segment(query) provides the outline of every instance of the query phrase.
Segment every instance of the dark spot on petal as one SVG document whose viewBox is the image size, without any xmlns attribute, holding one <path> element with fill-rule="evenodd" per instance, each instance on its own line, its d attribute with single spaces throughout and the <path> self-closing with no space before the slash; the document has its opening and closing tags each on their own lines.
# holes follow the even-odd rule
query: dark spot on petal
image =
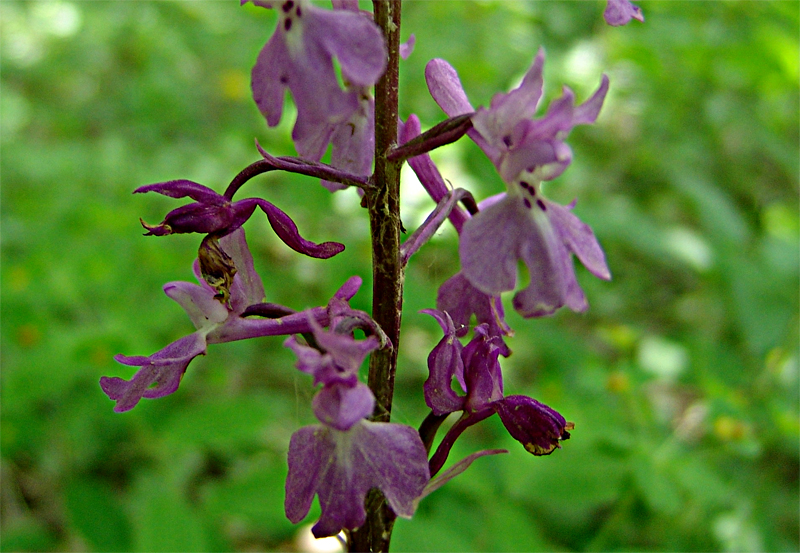
<svg viewBox="0 0 800 553">
<path fill-rule="evenodd" d="M 287 76 L 285 75 L 281 75 L 279 79 L 279 80 L 281 83 L 282 84 L 287 85 L 289 80 Z"/>
<path fill-rule="evenodd" d="M 292 19 L 290 18 L 286 18 L 284 22 L 284 25 L 285 31 L 289 31 L 291 29 L 292 23 Z"/>
<path fill-rule="evenodd" d="M 536 202 L 539 207 L 542 211 L 546 211 L 546 207 L 545 205 L 541 200 L 537 199 Z"/>
<path fill-rule="evenodd" d="M 535 197 L 536 193 L 535 189 L 536 188 L 532 187 L 528 189 L 528 192 L 530 195 Z"/>
<path fill-rule="evenodd" d="M 287 0 L 281 7 L 284 13 L 288 13 L 294 6 L 294 1 L 292 0 Z"/>
<path fill-rule="evenodd" d="M 528 183 L 524 181 L 520 181 L 520 185 L 525 189 L 529 189 L 530 186 L 529 183 Z"/>
<path fill-rule="evenodd" d="M 511 139 L 510 135 L 505 135 L 502 140 L 504 144 L 508 147 L 510 147 L 511 143 Z"/>
<path fill-rule="evenodd" d="M 533 173 L 536 167 L 535 165 L 533 166 L 531 166 L 526 169 L 528 173 Z"/>
<path fill-rule="evenodd" d="M 527 208 L 530 209 L 532 208 L 532 205 L 528 198 L 524 198 L 524 203 Z"/>
<path fill-rule="evenodd" d="M 302 11 L 300 6 L 298 6 L 296 12 L 297 17 L 302 17 Z"/>
</svg>

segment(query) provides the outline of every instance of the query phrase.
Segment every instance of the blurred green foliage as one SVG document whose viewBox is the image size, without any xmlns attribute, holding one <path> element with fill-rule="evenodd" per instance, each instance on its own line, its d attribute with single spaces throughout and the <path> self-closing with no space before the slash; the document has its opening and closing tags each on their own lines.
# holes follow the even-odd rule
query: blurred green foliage
<svg viewBox="0 0 800 553">
<path fill-rule="evenodd" d="M 417 112 L 427 128 L 444 118 L 424 88 L 423 67 L 431 57 L 445 57 L 458 69 L 473 104 L 484 104 L 520 79 L 541 44 L 546 48 L 546 96 L 553 99 L 567 83 L 584 100 L 608 72 L 612 89 L 596 126 L 576 128 L 570 140 L 576 159 L 566 173 L 547 187 L 548 196 L 566 204 L 577 196 L 576 214 L 592 225 L 607 254 L 614 280 L 604 283 L 577 269 L 592 306 L 584 316 L 564 311 L 549 319 L 525 321 L 511 313 L 513 355 L 504 365 L 507 392 L 528 394 L 555 407 L 576 424 L 572 439 L 550 457 L 531 458 L 493 418 L 468 432 L 453 454 L 464 456 L 480 448 L 507 447 L 510 454 L 479 460 L 469 471 L 422 502 L 415 519 L 396 523 L 394 551 L 534 550 L 797 551 L 798 545 L 798 86 L 798 2 L 640 2 L 647 21 L 610 29 L 601 18 L 604 2 L 409 2 L 405 4 L 403 37 L 416 33 L 416 51 L 402 66 L 402 116 Z M 167 280 L 188 280 L 199 237 L 142 238 L 138 218 L 154 223 L 180 203 L 167 198 L 130 195 L 138 185 L 178 178 L 192 179 L 221 190 L 239 169 L 258 159 L 253 137 L 274 154 L 294 154 L 288 135 L 295 116 L 290 108 L 277 129 L 268 129 L 249 96 L 249 69 L 274 26 L 274 13 L 235 2 L 7 1 L 0 3 L 2 195 L 2 551 L 179 551 L 292 550 L 297 529 L 283 517 L 283 483 L 289 435 L 310 421 L 311 381 L 293 369 L 294 358 L 273 338 L 211 347 L 207 357 L 193 361 L 177 393 L 117 415 L 97 384 L 101 375 L 131 376 L 132 370 L 112 362 L 113 354 L 147 355 L 192 330 L 184 312 L 159 291 Z M 258 216 L 245 226 L 269 300 L 300 308 L 323 304 L 348 276 L 360 273 L 366 283 L 353 305 L 368 309 L 370 267 L 366 217 L 353 190 L 333 196 L 309 179 L 271 173 L 248 184 L 242 193 L 264 196 L 292 215 L 306 238 L 343 241 L 348 250 L 330 261 L 308 260 L 286 249 Z M 409 269 L 395 420 L 416 426 L 426 414 L 421 392 L 427 353 L 438 339 L 438 328 L 417 310 L 434 305 L 436 286 L 458 269 L 455 235 L 449 228 L 417 254 Z M 474 145 L 464 140 L 433 155 L 447 179 L 482 198 L 504 189 L 492 166 Z M 410 177 L 404 189 L 404 223 L 411 230 L 432 206 Z"/>
</svg>

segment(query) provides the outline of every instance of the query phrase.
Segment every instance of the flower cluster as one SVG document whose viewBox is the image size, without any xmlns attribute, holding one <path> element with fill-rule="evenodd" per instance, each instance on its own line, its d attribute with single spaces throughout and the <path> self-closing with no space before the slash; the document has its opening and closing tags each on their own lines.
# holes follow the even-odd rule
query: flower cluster
<svg viewBox="0 0 800 553">
<path fill-rule="evenodd" d="M 312 377 L 317 390 L 310 407 L 320 423 L 298 429 L 290 438 L 284 512 L 293 523 L 305 518 L 316 495 L 322 512 L 312 531 L 319 538 L 366 525 L 365 499 L 370 490 L 379 490 L 394 516 L 411 517 L 421 499 L 464 470 L 479 457 L 504 450 L 478 451 L 442 470 L 455 441 L 469 427 L 496 413 L 511 436 L 533 455 L 550 455 L 569 437 L 574 425 L 549 406 L 523 395 L 505 395 L 500 360 L 513 354 L 505 340 L 514 335 L 506 320 L 501 294 L 515 290 L 512 307 L 525 318 L 548 316 L 565 306 L 578 313 L 589 307 L 575 274 L 573 255 L 597 278 L 611 279 L 604 254 L 591 228 L 572 213 L 575 202 L 563 207 L 543 196 L 540 185 L 561 175 L 572 162 L 572 152 L 565 140 L 575 126 L 595 123 L 610 85 L 604 74 L 595 93 L 580 105 L 567 86 L 541 117 L 536 117 L 543 94 L 544 50 L 540 50 L 518 88 L 494 95 L 488 107 L 472 107 L 454 68 L 441 58 L 430 61 L 424 70 L 429 92 L 450 118 L 424 133 L 415 114 L 398 123 L 398 146 L 379 153 L 381 161 L 408 162 L 437 206 L 426 220 L 388 257 L 397 271 L 397 286 L 402 289 L 403 267 L 447 219 L 459 234 L 460 270 L 440 285 L 435 308 L 422 311 L 436 319 L 444 335 L 428 356 L 429 375 L 422 388 L 430 413 L 418 430 L 402 424 L 376 421 L 376 396 L 359 378 L 359 368 L 370 354 L 396 353 L 401 304 L 376 297 L 375 305 L 396 305 L 396 321 L 383 322 L 386 329 L 397 323 L 392 339 L 371 316 L 348 305 L 362 283 L 359 277 L 348 278 L 325 305 L 300 311 L 265 301 L 264 289 L 246 242 L 243 226 L 259 207 L 278 236 L 291 250 L 323 260 L 339 254 L 345 246 L 336 242 L 316 243 L 303 238 L 290 216 L 263 198 L 232 199 L 247 180 L 266 171 L 288 171 L 319 178 L 330 191 L 356 185 L 371 211 L 388 188 L 371 172 L 375 141 L 375 103 L 370 90 L 386 72 L 387 61 L 410 54 L 414 40 L 395 46 L 393 59 L 382 32 L 369 13 L 360 11 L 356 0 L 333 0 L 333 11 L 317 7 L 308 0 L 240 0 L 277 11 L 277 29 L 261 51 L 252 70 L 252 97 L 271 128 L 280 123 L 287 88 L 298 111 L 292 134 L 299 157 L 274 157 L 258 146 L 263 158 L 238 174 L 223 194 L 188 179 L 157 183 L 136 189 L 193 201 L 170 211 L 159 225 L 142 224 L 152 237 L 191 232 L 203 235 L 193 269 L 197 282 L 169 282 L 163 291 L 184 308 L 196 330 L 149 356 L 115 356 L 118 363 L 139 368 L 131 378 L 101 377 L 100 384 L 119 412 L 130 410 L 143 398 L 159 398 L 175 392 L 191 361 L 213 344 L 264 336 L 288 336 L 283 343 L 297 355 L 296 369 Z M 449 188 L 427 152 L 466 135 L 475 142 L 494 165 L 507 191 L 477 202 L 467 190 Z M 644 20 L 640 9 L 626 0 L 608 0 L 604 16 L 610 25 L 624 25 L 632 19 Z M 460 414 L 428 459 L 439 425 L 453 412 Z M 523 288 L 517 285 L 518 261 L 525 263 L 531 280 Z M 330 164 L 319 162 L 331 146 Z"/>
</svg>

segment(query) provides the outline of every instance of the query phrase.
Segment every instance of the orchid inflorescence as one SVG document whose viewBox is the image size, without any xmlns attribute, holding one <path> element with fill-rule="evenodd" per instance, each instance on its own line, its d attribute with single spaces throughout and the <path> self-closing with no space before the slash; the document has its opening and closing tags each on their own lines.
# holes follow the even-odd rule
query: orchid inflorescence
<svg viewBox="0 0 800 553">
<path fill-rule="evenodd" d="M 319 424 L 298 429 L 289 442 L 285 513 L 293 523 L 305 518 L 316 494 L 322 513 L 312 531 L 317 538 L 359 529 L 367 520 L 366 496 L 379 489 L 393 516 L 412 517 L 419 500 L 467 468 L 475 458 L 505 450 L 480 451 L 442 471 L 455 440 L 470 426 L 497 414 L 512 437 L 533 455 L 550 455 L 569 437 L 574 425 L 550 407 L 524 395 L 505 395 L 500 359 L 512 355 L 506 340 L 514 334 L 505 319 L 501 293 L 517 289 L 517 265 L 522 260 L 531 276 L 528 284 L 513 295 L 512 306 L 524 319 L 550 315 L 564 306 L 581 313 L 589 304 L 574 275 L 573 254 L 596 278 L 611 279 L 605 256 L 590 227 L 571 212 L 575 205 L 561 206 L 542 195 L 541 184 L 562 174 L 573 160 L 565 139 L 574 126 L 595 123 L 610 85 L 604 74 L 594 95 L 579 104 L 569 87 L 537 118 L 543 90 L 544 49 L 540 49 L 518 88 L 493 96 L 489 106 L 472 107 L 454 68 L 441 58 L 429 61 L 424 74 L 432 97 L 449 118 L 423 134 L 415 114 L 397 121 L 395 146 L 376 155 L 376 101 L 371 91 L 396 59 L 372 13 L 360 11 L 356 0 L 333 0 L 333 11 L 312 5 L 309 0 L 252 0 L 254 5 L 277 10 L 277 29 L 260 53 L 252 72 L 253 98 L 271 128 L 282 119 L 285 92 L 288 88 L 298 111 L 292 135 L 298 157 L 274 157 L 259 147 L 262 158 L 237 174 L 223 194 L 190 180 L 172 180 L 135 189 L 194 201 L 173 210 L 157 226 L 141 222 L 150 236 L 195 232 L 204 236 L 192 268 L 198 283 L 169 282 L 163 291 L 185 309 L 197 330 L 147 357 L 116 355 L 117 362 L 140 368 L 130 380 L 104 376 L 99 383 L 120 413 L 134 408 L 142 398 L 160 398 L 176 391 L 190 362 L 212 344 L 265 336 L 287 336 L 283 344 L 297 355 L 297 369 L 312 376 L 318 389 L 311 406 Z M 357 186 L 366 206 L 373 205 L 385 186 L 371 170 L 379 155 L 398 165 L 407 162 L 437 207 L 396 251 L 399 272 L 448 219 L 458 233 L 461 270 L 440 285 L 435 307 L 422 311 L 437 320 L 443 336 L 428 356 L 429 375 L 422 392 L 431 413 L 418 429 L 391 422 L 376 406 L 376 391 L 359 380 L 358 371 L 367 356 L 394 350 L 397 337 L 388 335 L 377 318 L 348 304 L 362 283 L 358 276 L 344 282 L 326 305 L 301 311 L 265 301 L 263 284 L 255 269 L 242 226 L 260 208 L 278 237 L 295 252 L 323 260 L 344 251 L 344 245 L 334 242 L 314 243 L 302 237 L 291 216 L 263 198 L 233 199 L 250 178 L 269 171 L 287 171 L 318 178 L 331 192 Z M 449 187 L 427 152 L 468 135 L 493 163 L 507 191 L 478 202 L 465 189 Z M 604 17 L 611 26 L 643 19 L 640 9 L 626 0 L 608 0 Z M 453 412 L 461 414 L 430 454 L 439 425 Z M 396 49 L 401 57 L 409 56 L 415 44 L 413 38 Z M 331 146 L 330 164 L 319 162 Z"/>
</svg>

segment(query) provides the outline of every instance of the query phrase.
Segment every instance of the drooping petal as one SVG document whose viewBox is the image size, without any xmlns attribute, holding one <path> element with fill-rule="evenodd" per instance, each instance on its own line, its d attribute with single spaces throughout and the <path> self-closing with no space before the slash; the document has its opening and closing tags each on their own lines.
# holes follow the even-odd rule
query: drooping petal
<svg viewBox="0 0 800 553">
<path fill-rule="evenodd" d="M 331 145 L 331 165 L 337 168 L 356 175 L 368 176 L 371 172 L 374 149 L 374 100 L 368 96 L 361 96 L 359 107 L 346 122 L 340 123 L 334 126 L 330 139 Z M 322 181 L 323 186 L 332 192 L 346 188 L 348 186 L 328 181 Z"/>
<path fill-rule="evenodd" d="M 287 214 L 269 202 L 262 200 L 258 200 L 258 204 L 267 216 L 271 226 L 282 241 L 295 251 L 313 257 L 321 259 L 326 259 L 339 253 L 345 249 L 344 245 L 336 242 L 327 242 L 316 244 L 301 237 L 295 224 Z"/>
<path fill-rule="evenodd" d="M 561 447 L 559 442 L 570 438 L 569 430 L 575 427 L 572 423 L 568 423 L 561 414 L 546 405 L 526 396 L 516 395 L 506 397 L 492 405 L 500 417 L 504 425 L 513 438 L 521 442 L 527 451 L 537 456 L 548 455 L 556 449 Z"/>
<path fill-rule="evenodd" d="M 545 200 L 551 223 L 561 239 L 593 275 L 604 280 L 611 280 L 611 275 L 606 262 L 605 255 L 589 225 L 583 222 L 571 212 L 571 206 L 566 207 Z"/>
<path fill-rule="evenodd" d="M 344 432 L 322 425 L 300 428 L 291 438 L 288 457 L 289 469 L 286 484 L 285 512 L 290 521 L 296 523 L 306 517 L 315 493 L 319 498 L 321 517 L 311 530 L 317 538 L 336 535 L 343 529 L 360 527 L 365 521 L 364 499 L 370 488 L 377 487 L 382 491 L 389 505 L 398 516 L 410 518 L 415 510 L 414 500 L 421 494 L 430 477 L 426 451 L 416 430 L 408 426 L 391 423 L 374 423 L 363 420 Z"/>
<path fill-rule="evenodd" d="M 631 0 L 608 0 L 606 8 L 604 12 L 604 18 L 609 25 L 616 26 L 626 25 L 632 19 L 636 19 L 642 22 L 644 21 L 644 17 L 640 8 L 629 1 Z"/>
<path fill-rule="evenodd" d="M 256 63 L 251 72 L 251 85 L 254 101 L 270 127 L 274 127 L 280 122 L 284 100 L 285 90 L 289 83 L 288 70 L 284 63 L 289 57 L 284 39 L 276 32 L 269 40 L 259 54 Z"/>
<path fill-rule="evenodd" d="M 375 403 L 375 398 L 369 387 L 358 381 L 353 387 L 342 384 L 325 385 L 316 395 L 311 403 L 316 417 L 325 425 L 343 431 L 349 430 L 354 424 L 372 414 Z"/>
<path fill-rule="evenodd" d="M 520 231 L 525 233 L 525 239 L 520 248 L 520 257 L 526 264 L 530 277 L 530 281 L 527 287 L 515 294 L 513 301 L 514 308 L 525 317 L 539 317 L 553 314 L 560 306 L 569 305 L 574 311 L 583 311 L 587 307 L 585 297 L 575 278 L 573 263 L 569 251 L 553 228 L 546 213 L 537 203 L 529 210 L 530 216 L 526 217 Z M 516 202 L 515 206 L 521 211 L 526 209 Z"/>
<path fill-rule="evenodd" d="M 101 377 L 100 386 L 109 398 L 116 401 L 114 412 L 122 412 L 130 410 L 143 398 L 158 398 L 173 393 L 178 387 L 182 376 L 193 358 L 206 352 L 206 343 L 204 334 L 199 331 L 174 342 L 158 352 L 148 357 L 137 356 L 129 357 L 122 355 L 114 356 L 120 364 L 142 367 L 129 381 L 116 377 Z"/>
</svg>

